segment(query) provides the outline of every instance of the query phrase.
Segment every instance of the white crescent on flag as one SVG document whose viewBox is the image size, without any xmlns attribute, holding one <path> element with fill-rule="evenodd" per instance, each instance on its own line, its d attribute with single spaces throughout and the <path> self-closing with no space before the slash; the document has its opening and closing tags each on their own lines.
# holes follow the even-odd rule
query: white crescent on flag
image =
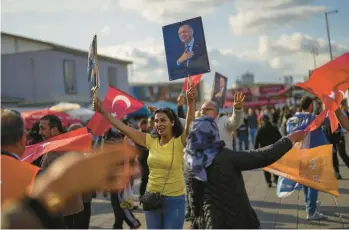
<svg viewBox="0 0 349 230">
<path fill-rule="evenodd" d="M 112 109 L 114 106 L 115 102 L 117 102 L 119 100 L 124 101 L 124 103 L 125 103 L 127 107 L 126 109 L 130 108 L 131 104 L 130 100 L 125 96 L 123 95 L 117 95 L 114 99 L 112 103 Z"/>
</svg>

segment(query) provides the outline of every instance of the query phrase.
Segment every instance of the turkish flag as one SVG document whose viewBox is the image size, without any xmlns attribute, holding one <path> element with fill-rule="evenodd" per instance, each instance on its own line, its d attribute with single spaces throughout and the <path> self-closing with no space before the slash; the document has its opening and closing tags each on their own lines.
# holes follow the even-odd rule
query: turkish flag
<svg viewBox="0 0 349 230">
<path fill-rule="evenodd" d="M 86 127 L 75 130 L 59 135 L 34 145 L 27 146 L 24 153 L 21 158 L 21 160 L 31 163 L 42 155 L 49 152 L 54 151 L 69 151 L 86 152 L 90 152 L 92 147 L 92 135 L 88 131 Z"/>
<path fill-rule="evenodd" d="M 106 97 L 103 102 L 103 105 L 107 112 L 111 113 L 115 118 L 119 119 L 128 114 L 136 111 L 142 108 L 144 104 L 131 96 L 116 88 L 112 86 L 109 86 Z M 111 124 L 97 111 L 92 117 L 88 123 L 87 126 L 95 136 L 102 136 L 107 131 L 111 128 Z"/>
<path fill-rule="evenodd" d="M 334 60 L 314 70 L 309 80 L 303 83 L 295 84 L 298 86 L 312 93 L 318 97 L 326 107 L 305 130 L 310 132 L 320 127 L 327 115 L 328 116 L 331 124 L 331 129 L 333 133 L 338 127 L 338 121 L 334 113 L 343 99 L 345 91 L 349 88 L 349 52 L 340 56 Z"/>
<path fill-rule="evenodd" d="M 202 74 L 197 75 L 191 76 L 190 77 L 191 78 L 193 85 L 194 83 L 194 87 L 196 87 L 199 83 L 202 77 Z M 188 80 L 189 77 L 186 78 L 185 79 L 182 89 L 183 92 L 187 91 L 188 82 L 189 78 Z"/>
</svg>

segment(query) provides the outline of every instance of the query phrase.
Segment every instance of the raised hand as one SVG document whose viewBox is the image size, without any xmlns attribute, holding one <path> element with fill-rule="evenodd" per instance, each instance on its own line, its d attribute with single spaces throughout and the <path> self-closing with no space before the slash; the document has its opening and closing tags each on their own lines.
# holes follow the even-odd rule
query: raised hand
<svg viewBox="0 0 349 230">
<path fill-rule="evenodd" d="M 149 106 L 147 107 L 150 112 L 150 113 L 154 113 L 158 108 L 154 106 Z"/>
<path fill-rule="evenodd" d="M 187 105 L 191 104 L 189 105 L 195 104 L 197 91 L 196 92 L 196 88 L 193 83 L 188 83 L 188 89 L 186 93 L 187 99 Z"/>
<path fill-rule="evenodd" d="M 105 112 L 103 105 L 101 101 L 98 97 L 94 97 L 93 102 L 93 109 L 98 112 L 103 113 Z"/>
<path fill-rule="evenodd" d="M 307 132 L 303 131 L 296 131 L 292 133 L 287 136 L 293 143 L 295 143 L 303 141 L 303 140 L 307 134 Z"/>
<path fill-rule="evenodd" d="M 242 109 L 244 104 L 245 95 L 243 93 L 239 92 L 238 92 L 236 93 L 235 93 L 234 97 L 234 101 L 233 105 L 234 109 Z"/>
<path fill-rule="evenodd" d="M 184 103 L 184 95 L 182 93 L 178 96 L 177 100 L 177 104 L 178 106 L 182 106 Z"/>
</svg>

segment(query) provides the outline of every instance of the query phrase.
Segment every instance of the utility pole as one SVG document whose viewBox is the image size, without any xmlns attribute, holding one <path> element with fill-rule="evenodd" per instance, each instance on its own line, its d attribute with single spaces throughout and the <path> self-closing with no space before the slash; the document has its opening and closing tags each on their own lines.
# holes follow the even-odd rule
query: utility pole
<svg viewBox="0 0 349 230">
<path fill-rule="evenodd" d="M 328 38 L 329 48 L 330 59 L 332 62 L 333 58 L 332 49 L 331 45 L 331 41 L 329 27 L 328 19 L 328 15 L 334 13 L 338 13 L 338 10 L 331 10 L 333 11 L 329 11 L 325 12 L 326 27 L 327 31 L 327 36 Z"/>
</svg>

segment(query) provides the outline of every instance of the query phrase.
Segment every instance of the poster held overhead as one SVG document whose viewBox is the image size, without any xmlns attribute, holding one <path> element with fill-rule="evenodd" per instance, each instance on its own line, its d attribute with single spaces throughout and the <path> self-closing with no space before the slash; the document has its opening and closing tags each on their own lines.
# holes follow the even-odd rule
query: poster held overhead
<svg viewBox="0 0 349 230">
<path fill-rule="evenodd" d="M 218 107 L 223 108 L 226 96 L 227 86 L 227 78 L 224 76 L 216 72 L 213 84 L 211 99 L 211 101 L 217 102 L 216 103 L 220 106 Z"/>
<path fill-rule="evenodd" d="M 203 27 L 202 18 L 198 17 L 164 26 L 163 27 L 163 34 L 165 49 L 169 78 L 170 81 L 181 79 L 186 77 L 210 72 L 210 68 L 208 58 L 206 44 Z"/>
<path fill-rule="evenodd" d="M 90 83 L 91 97 L 98 96 L 98 89 L 100 88 L 99 71 L 98 66 L 97 47 L 97 35 L 94 35 L 93 39 L 90 46 L 88 56 L 88 63 L 87 67 L 88 81 Z"/>
</svg>

